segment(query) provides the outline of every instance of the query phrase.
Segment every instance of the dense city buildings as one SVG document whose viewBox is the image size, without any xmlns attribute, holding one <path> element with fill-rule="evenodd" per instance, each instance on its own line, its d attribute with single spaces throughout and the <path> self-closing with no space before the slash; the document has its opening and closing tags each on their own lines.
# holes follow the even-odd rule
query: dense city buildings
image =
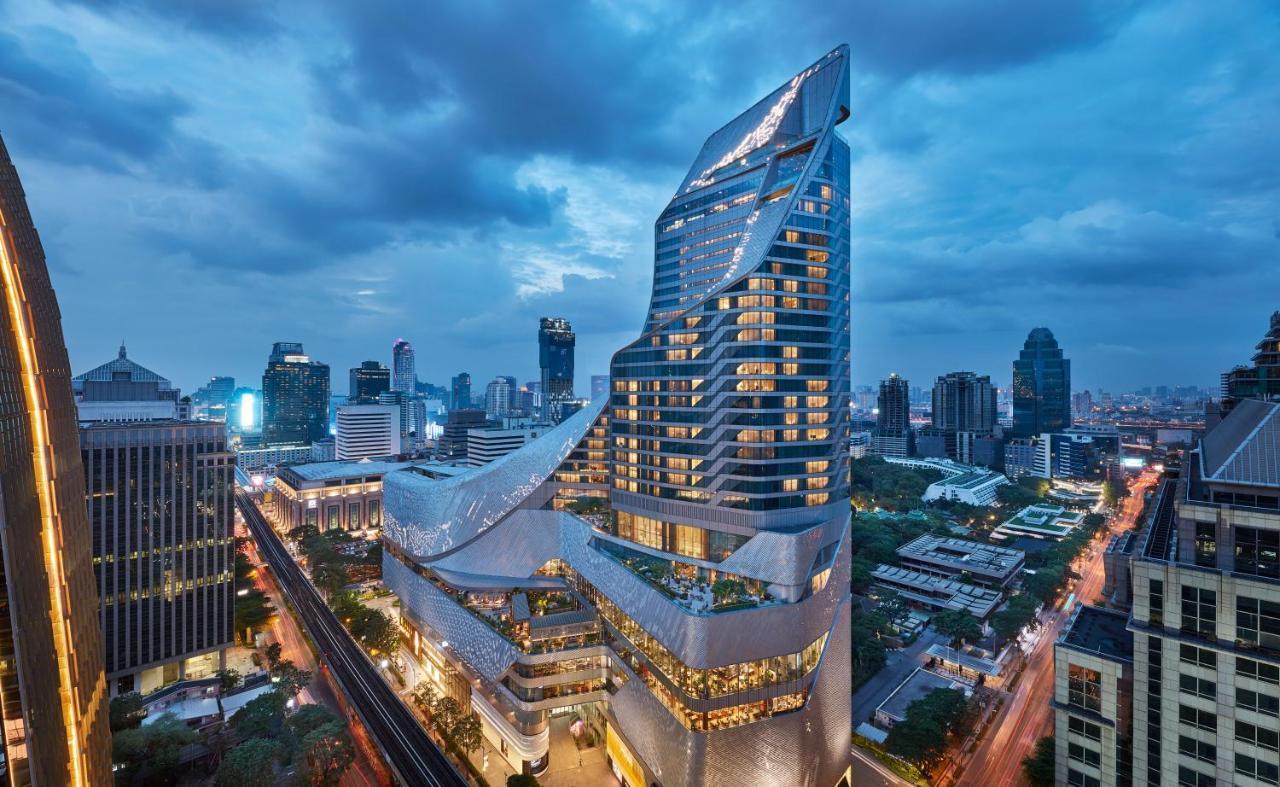
<svg viewBox="0 0 1280 787">
<path fill-rule="evenodd" d="M 907 457 L 914 453 L 914 438 L 910 424 L 910 401 L 908 381 L 894 373 L 880 383 L 877 405 L 876 426 L 873 432 L 870 452 L 882 456 Z"/>
<path fill-rule="evenodd" d="M 1244 398 L 1176 466 L 1168 467 L 1150 504 L 1144 529 L 1137 535 L 1124 576 L 1130 589 L 1117 588 L 1112 595 L 1133 597 L 1129 617 L 1085 607 L 1058 643 L 1055 707 L 1059 783 L 1140 784 L 1233 785 L 1276 784 L 1280 779 L 1280 521 L 1280 404 Z"/>
<path fill-rule="evenodd" d="M 4 144 L 0 140 L 0 280 L 4 292 L 0 336 L 0 433 L 4 449 L 0 454 L 0 519 L 3 523 L 0 624 L 0 715 L 3 719 L 4 779 L 6 784 L 98 785 L 112 782 L 111 746 L 103 652 L 92 561 L 91 532 L 84 503 L 85 488 L 77 435 L 77 417 L 57 301 L 50 283 L 44 253 L 25 200 L 24 192 Z"/>
<path fill-rule="evenodd" d="M 236 387 L 234 378 L 229 376 L 215 376 L 210 379 L 208 383 L 195 391 L 191 397 L 194 412 L 193 417 L 208 420 L 217 420 L 226 421 L 228 407 L 232 399 Z"/>
<path fill-rule="evenodd" d="M 364 458 L 376 458 L 392 456 L 401 453 L 401 409 L 393 405 L 367 404 L 363 405 L 345 405 L 338 408 L 335 439 L 335 459 L 339 461 L 352 461 Z"/>
<path fill-rule="evenodd" d="M 561 405 L 573 398 L 575 335 L 569 322 L 562 318 L 542 317 L 540 321 L 538 334 L 541 402 L 541 418 L 544 423 L 555 423 L 561 419 Z"/>
<path fill-rule="evenodd" d="M 273 347 L 263 378 L 263 409 L 262 440 L 265 445 L 294 444 L 308 444 L 328 435 L 329 415 L 330 379 L 329 366 L 312 360 L 305 354 L 301 343 L 289 342 L 276 342 Z"/>
<path fill-rule="evenodd" d="M 411 396 L 416 394 L 417 381 L 415 353 L 410 342 L 404 339 L 399 339 L 393 344 L 392 353 L 393 360 L 392 371 L 391 390 L 400 391 Z"/>
<path fill-rule="evenodd" d="M 451 383 L 451 399 L 449 405 L 450 410 L 470 409 L 472 405 L 471 378 L 470 373 L 462 372 L 452 378 Z"/>
<path fill-rule="evenodd" d="M 1222 375 L 1222 409 L 1227 412 L 1241 399 L 1260 399 L 1268 401 L 1280 401 L 1280 310 L 1276 310 L 1270 317 L 1269 329 L 1264 337 L 1257 343 L 1252 366 L 1238 366 Z"/>
<path fill-rule="evenodd" d="M 613 358 L 611 396 L 577 412 L 538 441 L 465 475 L 437 482 L 405 470 L 385 477 L 384 580 L 398 596 L 414 652 L 457 671 L 485 735 L 516 769 L 539 774 L 549 765 L 552 713 L 572 706 L 603 738 L 615 775 L 629 787 L 649 785 L 835 785 L 849 782 L 851 728 L 848 443 L 849 149 L 833 127 L 847 117 L 848 51 L 843 47 L 827 55 L 710 137 L 655 227 L 655 280 L 643 334 Z"/>
<path fill-rule="evenodd" d="M 1052 432 L 1060 432 L 1072 425 L 1070 396 L 1071 390 L 1071 375 L 1070 360 L 1066 358 L 1049 328 L 1039 327 L 1031 330 L 1018 358 L 1013 363 L 1013 410 L 1012 437 L 1026 438 Z"/>
<path fill-rule="evenodd" d="M 391 389 L 391 374 L 389 369 L 379 361 L 371 360 L 362 362 L 360 366 L 349 370 L 349 388 L 347 401 L 351 404 L 376 404 L 381 394 Z"/>
</svg>

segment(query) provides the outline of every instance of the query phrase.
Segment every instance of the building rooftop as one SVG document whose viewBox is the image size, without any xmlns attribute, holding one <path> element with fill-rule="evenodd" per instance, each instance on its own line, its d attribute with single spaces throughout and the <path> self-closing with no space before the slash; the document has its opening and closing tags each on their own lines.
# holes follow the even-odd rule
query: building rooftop
<svg viewBox="0 0 1280 787">
<path fill-rule="evenodd" d="M 994 678 L 999 676 L 1001 672 L 1001 665 L 992 659 L 984 658 L 964 652 L 940 643 L 933 643 L 926 651 L 925 656 L 941 661 L 956 664 L 962 667 Z"/>
<path fill-rule="evenodd" d="M 910 569 L 881 564 L 872 573 L 873 579 L 890 586 L 897 585 L 913 589 L 922 597 L 938 605 L 967 611 L 981 620 L 986 618 L 1001 601 L 1000 592 Z"/>
<path fill-rule="evenodd" d="M 1132 660 L 1133 648 L 1133 635 L 1127 628 L 1128 614 L 1082 604 L 1077 609 L 1064 632 L 1059 639 L 1059 643 L 1084 651 L 1115 659 Z"/>
<path fill-rule="evenodd" d="M 914 702 L 922 699 L 936 689 L 964 689 L 964 684 L 952 679 L 918 667 L 885 699 L 877 709 L 877 713 L 883 713 L 895 722 L 905 720 L 908 707 Z"/>
<path fill-rule="evenodd" d="M 171 388 L 171 381 L 127 358 L 126 347 L 122 344 L 119 349 L 117 358 L 79 375 L 73 378 L 73 387 L 78 390 L 82 388 L 85 381 L 105 382 L 123 380 L 134 382 L 156 382 L 160 390 L 167 390 Z"/>
<path fill-rule="evenodd" d="M 1253 399 L 1244 399 L 1239 402 L 1225 418 L 1205 435 L 1201 442 L 1199 452 L 1201 478 L 1203 482 L 1275 487 L 1280 486 L 1280 404 Z"/>
<path fill-rule="evenodd" d="M 1014 572 L 1025 561 L 1025 553 L 1018 550 L 990 545 L 970 540 L 927 534 L 919 537 L 896 550 L 900 556 L 955 566 L 959 569 L 1004 575 Z"/>
<path fill-rule="evenodd" d="M 433 460 L 411 461 L 393 461 L 363 459 L 356 461 L 315 462 L 289 465 L 281 470 L 292 474 L 302 481 L 321 481 L 357 477 L 380 476 L 393 471 L 413 466 L 427 466 L 445 476 L 452 476 L 467 472 L 468 468 L 442 464 Z"/>
</svg>

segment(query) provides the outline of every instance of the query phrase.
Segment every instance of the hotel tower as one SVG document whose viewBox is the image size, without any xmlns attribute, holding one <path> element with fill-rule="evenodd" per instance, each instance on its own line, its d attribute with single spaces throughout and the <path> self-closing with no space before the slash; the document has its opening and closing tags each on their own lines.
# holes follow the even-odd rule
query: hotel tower
<svg viewBox="0 0 1280 787">
<path fill-rule="evenodd" d="M 106 683 L 77 428 L 77 418 L 59 312 L 40 243 L 15 169 L 0 141 L 0 281 L 4 290 L 0 313 L 0 487 L 0 713 L 3 717 L 3 781 L 7 784 L 66 785 L 106 784 L 112 781 Z"/>
<path fill-rule="evenodd" d="M 429 676 L 483 720 L 485 736 L 515 769 L 537 774 L 552 766 L 550 741 L 566 714 L 577 714 L 570 731 L 602 741 L 615 775 L 629 787 L 697 785 L 833 785 L 849 783 L 851 714 L 849 618 L 849 151 L 834 127 L 848 116 L 848 51 L 843 46 L 822 57 L 708 138 L 655 226 L 655 280 L 641 336 L 613 356 L 609 393 L 524 448 L 473 472 L 442 481 L 410 468 L 385 478 L 385 579 L 400 597 L 406 636 Z"/>
</svg>

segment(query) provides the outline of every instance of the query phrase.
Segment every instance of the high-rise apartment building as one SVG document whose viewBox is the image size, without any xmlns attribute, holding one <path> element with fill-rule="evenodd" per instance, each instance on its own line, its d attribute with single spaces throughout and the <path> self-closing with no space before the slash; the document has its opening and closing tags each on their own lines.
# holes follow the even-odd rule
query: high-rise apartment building
<svg viewBox="0 0 1280 787">
<path fill-rule="evenodd" d="M 393 358 L 391 390 L 401 391 L 409 395 L 415 395 L 417 382 L 415 354 L 411 344 L 406 339 L 398 339 L 393 345 L 392 352 Z"/>
<path fill-rule="evenodd" d="M 967 464 L 996 465 L 1001 456 L 1000 441 L 996 436 L 997 418 L 996 390 L 989 377 L 961 371 L 938 376 L 932 391 L 932 425 L 917 436 L 918 452 L 927 456 L 944 456 Z"/>
<path fill-rule="evenodd" d="M 302 343 L 276 342 L 263 377 L 263 411 L 262 442 L 266 445 L 293 444 L 307 444 L 322 439 L 328 434 L 330 388 L 329 366 L 315 361 L 305 355 Z"/>
<path fill-rule="evenodd" d="M 365 458 L 381 458 L 400 454 L 402 447 L 401 422 L 401 408 L 394 405 L 369 404 L 365 405 L 344 405 L 337 409 L 335 444 L 335 458 L 340 461 L 357 460 Z"/>
<path fill-rule="evenodd" d="M 573 398 L 575 335 L 569 322 L 562 318 L 542 317 L 540 322 L 538 335 L 541 403 L 541 417 L 544 422 L 551 423 L 558 422 L 561 417 L 561 405 Z"/>
<path fill-rule="evenodd" d="M 1268 331 L 1257 344 L 1252 366 L 1238 366 L 1222 375 L 1222 409 L 1227 412 L 1241 399 L 1260 399 L 1268 401 L 1280 401 L 1280 309 L 1271 315 Z"/>
<path fill-rule="evenodd" d="M 1013 417 L 1012 436 L 1020 438 L 1032 437 L 1047 432 L 1060 432 L 1072 425 L 1070 394 L 1071 390 L 1070 360 L 1066 358 L 1049 328 L 1037 327 L 1030 332 L 1018 359 L 1013 362 Z"/>
<path fill-rule="evenodd" d="M 385 476 L 384 578 L 399 598 L 412 650 L 464 696 L 496 749 L 518 770 L 537 774 L 548 767 L 551 714 L 572 706 L 603 737 L 613 770 L 627 787 L 705 785 L 848 785 L 850 761 L 849 301 L 849 148 L 833 127 L 848 116 L 848 51 L 842 46 L 806 69 L 710 137 L 655 225 L 655 285 L 641 337 L 613 357 L 611 396 L 573 414 L 538 440 L 481 468 L 443 482 L 406 471 Z M 468 593 L 482 581 L 489 611 L 468 610 Z M 475 614 L 486 614 L 495 625 L 476 625 Z"/>
<path fill-rule="evenodd" d="M 472 408 L 471 377 L 469 373 L 462 372 L 452 378 L 451 383 L 451 398 L 449 409 L 453 410 L 468 409 Z"/>
<path fill-rule="evenodd" d="M 361 366 L 352 368 L 349 372 L 349 379 L 348 404 L 372 404 L 377 403 L 379 395 L 391 389 L 391 377 L 390 370 L 380 362 L 375 360 L 362 361 Z"/>
<path fill-rule="evenodd" d="M 892 372 L 888 378 L 880 382 L 877 404 L 876 427 L 873 432 L 870 453 L 882 456 L 906 457 L 914 454 L 914 443 L 912 430 L 910 424 L 910 391 L 908 381 Z"/>
<path fill-rule="evenodd" d="M 84 505 L 84 476 L 77 444 L 77 418 L 57 301 L 51 285 L 43 251 L 8 151 L 0 140 L 0 331 L 0 435 L 0 520 L 4 521 L 0 581 L 4 603 L 0 607 L 0 743 L 4 748 L 4 784 L 81 785 L 109 784 L 112 780 L 108 698 L 92 561 L 91 534 Z"/>
<path fill-rule="evenodd" d="M 511 377 L 499 376 L 488 384 L 485 391 L 485 411 L 489 418 L 501 418 L 510 415 L 512 411 L 513 386 Z"/>
<path fill-rule="evenodd" d="M 1127 625 L 1093 623 L 1102 613 L 1086 606 L 1057 643 L 1055 708 L 1059 783 L 1182 785 L 1263 785 L 1280 783 L 1280 553 L 1280 404 L 1245 398 L 1175 467 L 1168 469 L 1150 503 L 1143 531 L 1137 537 L 1126 573 L 1132 587 L 1113 595 L 1133 598 Z M 1091 644 L 1093 653 L 1079 654 L 1079 642 Z"/>
</svg>

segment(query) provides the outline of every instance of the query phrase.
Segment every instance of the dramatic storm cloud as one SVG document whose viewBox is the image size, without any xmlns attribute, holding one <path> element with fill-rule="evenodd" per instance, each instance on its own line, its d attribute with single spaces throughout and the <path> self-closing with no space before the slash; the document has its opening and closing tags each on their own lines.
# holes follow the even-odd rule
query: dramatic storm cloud
<svg viewBox="0 0 1280 787">
<path fill-rule="evenodd" d="M 334 368 L 334 390 L 345 391 L 347 368 L 368 357 L 389 361 L 390 344 L 402 335 L 418 346 L 420 378 L 441 384 L 465 368 L 480 385 L 498 373 L 536 380 L 536 320 L 545 313 L 567 317 L 578 331 L 579 391 L 640 328 L 652 269 L 652 224 L 708 133 L 836 44 L 848 42 L 854 58 L 852 119 L 842 127 L 853 148 L 853 378 L 866 383 L 897 370 L 921 385 L 946 370 L 973 369 L 1007 382 L 1011 359 L 1031 326 L 1049 325 L 1073 359 L 1077 385 L 1125 388 L 1148 383 L 1212 383 L 1220 370 L 1246 358 L 1280 297 L 1280 17 L 1267 0 L 1226 4 L 993 0 L 986 2 L 721 3 L 599 2 L 576 5 L 475 0 L 459 3 L 60 1 L 0 2 L 0 130 L 21 172 L 47 251 L 77 372 L 110 358 L 123 337 L 135 358 L 190 389 L 215 373 L 255 384 L 273 340 L 297 340 Z"/>
</svg>

